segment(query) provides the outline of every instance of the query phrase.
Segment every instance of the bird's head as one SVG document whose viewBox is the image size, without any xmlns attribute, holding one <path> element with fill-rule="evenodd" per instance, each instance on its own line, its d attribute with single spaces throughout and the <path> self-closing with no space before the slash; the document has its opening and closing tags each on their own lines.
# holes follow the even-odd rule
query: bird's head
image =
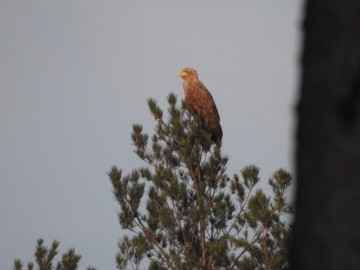
<svg viewBox="0 0 360 270">
<path fill-rule="evenodd" d="M 183 69 L 176 75 L 184 80 L 197 80 L 198 78 L 198 74 L 196 70 L 192 68 L 187 67 Z"/>
</svg>

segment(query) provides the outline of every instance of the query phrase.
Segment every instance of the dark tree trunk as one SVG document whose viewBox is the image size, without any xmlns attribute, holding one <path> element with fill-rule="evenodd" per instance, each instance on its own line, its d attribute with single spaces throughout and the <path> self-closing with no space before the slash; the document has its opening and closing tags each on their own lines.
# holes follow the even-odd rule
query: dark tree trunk
<svg viewBox="0 0 360 270">
<path fill-rule="evenodd" d="M 305 33 L 302 60 L 302 80 L 300 98 L 298 106 L 298 120 L 296 161 L 297 171 L 296 216 L 291 252 L 290 265 L 291 270 L 324 269 L 360 269 L 360 0 L 308 0 L 306 6 L 304 28 Z"/>
</svg>

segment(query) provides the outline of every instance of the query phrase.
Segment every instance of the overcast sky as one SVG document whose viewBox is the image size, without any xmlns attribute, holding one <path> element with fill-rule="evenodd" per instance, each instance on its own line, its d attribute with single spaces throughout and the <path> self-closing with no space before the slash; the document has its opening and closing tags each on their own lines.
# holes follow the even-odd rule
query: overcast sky
<svg viewBox="0 0 360 270">
<path fill-rule="evenodd" d="M 228 1 L 202 0 L 192 1 L 146 0 L 142 1 L 44 0 L 0 0 L 0 248 L 0 269 L 11 269 L 14 257 L 32 261 L 36 239 L 43 237 L 48 245 L 55 239 L 60 240 L 61 253 L 73 246 L 82 255 L 81 270 L 90 264 L 100 270 L 115 269 L 115 256 L 118 240 L 122 234 L 117 218 L 118 207 L 111 192 L 111 186 L 106 174 L 112 165 L 117 165 L 127 173 L 141 164 L 133 152 L 130 137 L 132 123 L 142 123 L 146 132 L 152 133 L 155 123 L 148 110 L 146 100 L 152 96 L 166 111 L 166 97 L 170 91 L 183 98 L 182 80 L 175 76 L 185 65 L 197 68 L 200 78 L 213 95 L 220 114 L 223 131 L 223 153 L 229 155 L 228 174 L 238 173 L 245 165 L 256 164 L 261 168 L 261 176 L 265 182 L 277 168 L 282 167 L 292 171 L 294 112 L 297 87 L 302 0 L 238 0 Z"/>
</svg>

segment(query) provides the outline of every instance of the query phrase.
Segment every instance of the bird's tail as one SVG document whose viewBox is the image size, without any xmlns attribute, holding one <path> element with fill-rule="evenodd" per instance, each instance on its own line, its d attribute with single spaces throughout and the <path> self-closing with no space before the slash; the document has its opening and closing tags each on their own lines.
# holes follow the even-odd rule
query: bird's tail
<svg viewBox="0 0 360 270">
<path fill-rule="evenodd" d="M 212 140 L 217 144 L 219 144 L 221 142 L 223 134 L 222 129 L 220 125 L 218 125 L 215 127 L 210 129 L 211 137 Z"/>
</svg>

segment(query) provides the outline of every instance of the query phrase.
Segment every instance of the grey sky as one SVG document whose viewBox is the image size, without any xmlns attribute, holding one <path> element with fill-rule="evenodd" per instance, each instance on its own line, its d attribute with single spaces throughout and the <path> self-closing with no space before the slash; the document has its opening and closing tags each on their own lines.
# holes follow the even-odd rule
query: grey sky
<svg viewBox="0 0 360 270">
<path fill-rule="evenodd" d="M 297 71 L 300 19 L 302 8 L 301 0 L 168 1 L 95 1 L 89 0 L 37 1 L 1 0 L 0 5 L 0 246 L 0 269 L 10 269 L 15 256 L 26 261 L 33 260 L 35 241 L 42 236 L 49 245 L 54 238 L 61 241 L 61 252 L 72 246 L 82 255 L 81 268 L 92 265 L 99 269 L 115 269 L 116 244 L 122 233 L 117 220 L 117 208 L 106 173 L 113 164 L 123 168 L 126 173 L 140 164 L 133 150 L 130 139 L 131 124 L 143 123 L 145 131 L 151 133 L 155 124 L 146 106 L 146 100 L 152 96 L 166 110 L 166 97 L 171 90 L 183 98 L 182 80 L 175 76 L 185 65 L 198 69 L 200 78 L 212 93 L 219 111 L 224 133 L 222 151 L 230 157 L 228 172 L 230 176 L 249 164 L 256 164 L 262 169 L 261 175 L 266 182 L 274 170 L 282 166 L 291 170 L 294 115 L 293 111 L 297 87 Z"/>
</svg>

